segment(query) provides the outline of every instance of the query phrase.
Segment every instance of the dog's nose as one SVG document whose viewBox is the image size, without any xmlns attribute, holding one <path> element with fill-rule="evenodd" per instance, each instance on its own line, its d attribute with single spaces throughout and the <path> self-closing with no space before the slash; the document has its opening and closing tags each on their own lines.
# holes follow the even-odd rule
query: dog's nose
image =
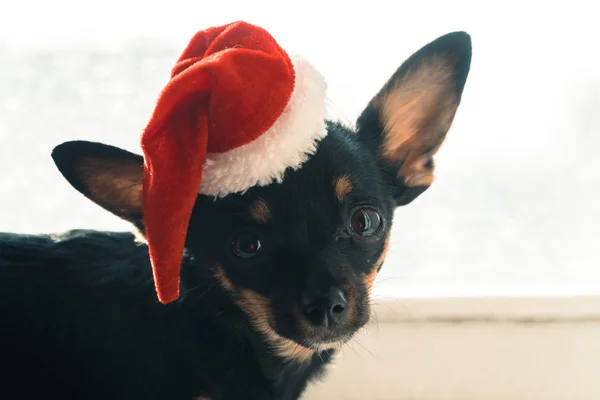
<svg viewBox="0 0 600 400">
<path fill-rule="evenodd" d="M 302 310 L 304 315 L 311 324 L 316 327 L 322 327 L 327 328 L 336 324 L 342 323 L 347 314 L 348 303 L 344 293 L 338 289 L 334 289 L 324 296 L 304 296 L 302 299 Z"/>
</svg>

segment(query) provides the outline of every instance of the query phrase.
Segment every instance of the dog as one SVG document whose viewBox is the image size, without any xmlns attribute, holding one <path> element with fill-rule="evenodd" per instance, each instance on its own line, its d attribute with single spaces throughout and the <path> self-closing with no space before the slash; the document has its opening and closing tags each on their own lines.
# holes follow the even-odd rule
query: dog
<svg viewBox="0 0 600 400">
<path fill-rule="evenodd" d="M 190 220 L 181 267 L 181 295 L 176 301 L 162 305 L 156 298 L 144 230 L 142 199 L 143 156 L 105 144 L 81 141 L 64 142 L 52 150 L 53 162 L 71 186 L 99 206 L 132 224 L 134 232 L 106 232 L 78 229 L 57 235 L 0 234 L 0 341 L 3 372 L 0 376 L 0 399 L 124 399 L 299 400 L 310 381 L 322 378 L 336 351 L 370 320 L 370 290 L 385 260 L 395 210 L 412 202 L 430 187 L 434 179 L 434 157 L 450 129 L 459 106 L 470 69 L 472 48 L 469 34 L 454 31 L 432 41 L 406 59 L 361 112 L 354 128 L 335 121 L 326 121 L 328 134 L 319 144 L 317 150 L 301 169 L 286 171 L 284 181 L 219 198 L 198 195 Z"/>
</svg>

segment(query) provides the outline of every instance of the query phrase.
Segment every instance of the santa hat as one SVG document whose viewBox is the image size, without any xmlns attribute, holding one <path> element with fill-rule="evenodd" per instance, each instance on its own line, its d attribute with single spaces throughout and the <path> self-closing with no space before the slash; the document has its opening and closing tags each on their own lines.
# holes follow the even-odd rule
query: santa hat
<svg viewBox="0 0 600 400">
<path fill-rule="evenodd" d="M 159 97 L 153 114 L 143 133 L 141 143 L 145 159 L 143 187 L 144 225 L 158 298 L 166 304 L 179 298 L 180 268 L 190 216 L 198 194 L 220 197 L 281 181 L 286 170 L 299 168 L 316 149 L 317 142 L 326 135 L 325 120 L 325 83 L 319 72 L 305 60 L 299 57 L 291 58 L 264 29 L 244 22 L 237 22 L 199 32 L 194 36 L 172 70 L 171 78 Z"/>
</svg>

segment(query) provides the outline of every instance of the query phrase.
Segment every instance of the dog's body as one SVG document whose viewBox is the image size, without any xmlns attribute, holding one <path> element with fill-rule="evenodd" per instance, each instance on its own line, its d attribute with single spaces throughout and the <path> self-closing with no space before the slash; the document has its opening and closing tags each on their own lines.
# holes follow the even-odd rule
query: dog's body
<svg viewBox="0 0 600 400">
<path fill-rule="evenodd" d="M 134 234 L 85 231 L 73 231 L 58 237 L 0 234 L 0 345 L 4 370 L 0 377 L 0 398 L 12 399 L 39 398 L 51 395 L 64 399 L 190 399 L 202 397 L 218 400 L 248 399 L 297 400 L 310 380 L 319 377 L 336 349 L 367 323 L 370 313 L 370 289 L 384 259 L 395 208 L 407 204 L 423 192 L 433 181 L 433 158 L 451 125 L 470 69 L 471 47 L 468 35 L 454 32 L 430 43 L 406 61 L 367 106 L 354 130 L 335 123 L 328 123 L 328 135 L 301 169 L 287 172 L 283 182 L 257 188 L 217 200 L 199 195 L 189 226 L 181 272 L 181 297 L 166 306 L 157 301 L 144 233 L 141 193 L 143 159 L 137 155 L 99 143 L 71 142 L 58 146 L 52 155 L 60 171 L 77 190 L 112 213 L 132 223 L 141 232 L 141 241 Z"/>
<path fill-rule="evenodd" d="M 3 372 L 0 399 L 54 398 L 69 399 L 191 399 L 208 392 L 216 399 L 261 398 L 260 391 L 272 390 L 276 399 L 296 399 L 306 383 L 307 377 L 319 370 L 329 357 L 315 355 L 310 362 L 297 365 L 272 355 L 251 332 L 245 332 L 236 317 L 238 312 L 226 295 L 207 284 L 186 289 L 193 300 L 164 305 L 157 302 L 146 248 L 131 233 L 111 233 L 88 231 L 72 231 L 58 238 L 49 236 L 25 237 L 14 235 L 0 235 L 2 278 L 0 297 Z M 187 257 L 183 264 L 191 264 Z"/>
</svg>

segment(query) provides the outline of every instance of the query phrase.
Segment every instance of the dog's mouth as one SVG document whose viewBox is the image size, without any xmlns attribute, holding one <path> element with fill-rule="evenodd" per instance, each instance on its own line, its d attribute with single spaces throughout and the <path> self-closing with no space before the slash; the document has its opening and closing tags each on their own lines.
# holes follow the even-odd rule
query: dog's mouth
<svg viewBox="0 0 600 400">
<path fill-rule="evenodd" d="M 347 335 L 342 335 L 337 338 L 338 339 L 321 341 L 315 340 L 303 340 L 299 344 L 303 346 L 318 352 L 325 351 L 338 350 L 349 341 L 353 338 L 353 334 L 345 334 Z"/>
<path fill-rule="evenodd" d="M 274 319 L 272 328 L 277 334 L 290 340 L 305 348 L 316 351 L 331 350 L 337 350 L 353 338 L 356 333 L 365 325 L 368 319 L 368 315 L 358 315 L 341 325 L 326 327 L 312 325 L 306 320 L 297 314 L 281 320 Z"/>
</svg>

